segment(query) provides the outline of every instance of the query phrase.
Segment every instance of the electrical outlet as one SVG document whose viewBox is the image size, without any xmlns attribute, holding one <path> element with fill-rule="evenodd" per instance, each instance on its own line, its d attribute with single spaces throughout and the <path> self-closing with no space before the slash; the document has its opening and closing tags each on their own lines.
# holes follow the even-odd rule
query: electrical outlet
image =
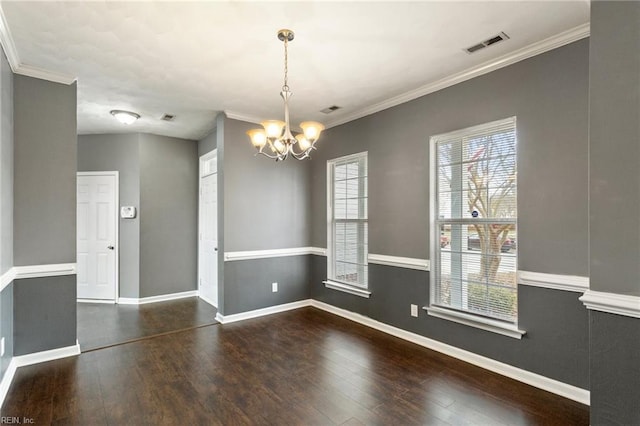
<svg viewBox="0 0 640 426">
<path fill-rule="evenodd" d="M 5 339 L 3 336 L 0 340 L 0 356 L 4 356 L 5 352 Z"/>
<path fill-rule="evenodd" d="M 418 306 L 414 304 L 411 304 L 411 316 L 414 317 L 418 317 Z"/>
<path fill-rule="evenodd" d="M 278 284 L 277 282 L 273 282 L 272 285 L 272 292 L 277 292 L 278 290 Z"/>
</svg>

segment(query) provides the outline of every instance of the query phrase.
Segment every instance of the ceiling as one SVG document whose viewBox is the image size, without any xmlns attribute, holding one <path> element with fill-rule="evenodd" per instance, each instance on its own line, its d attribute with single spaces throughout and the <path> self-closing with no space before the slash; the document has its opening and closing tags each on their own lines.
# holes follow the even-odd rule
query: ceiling
<svg viewBox="0 0 640 426">
<path fill-rule="evenodd" d="M 78 78 L 78 133 L 145 132 L 200 140 L 213 128 L 216 114 L 226 110 L 230 116 L 249 120 L 282 119 L 283 107 L 279 94 L 283 77 L 283 45 L 275 35 L 279 28 L 292 28 L 297 36 L 289 47 L 289 85 L 294 94 L 291 103 L 292 124 L 311 119 L 333 126 L 437 89 L 453 75 L 462 80 L 508 62 L 504 58 L 521 58 L 538 52 L 536 46 L 553 47 L 567 42 L 555 36 L 564 32 L 584 36 L 589 20 L 589 2 L 581 1 L 364 2 L 328 2 L 324 1 L 264 2 L 0 2 L 4 16 L 3 46 L 13 51 L 18 70 L 45 71 L 70 80 Z M 462 50 L 504 31 L 510 39 L 470 55 Z M 127 128 L 108 114 L 113 108 L 138 112 L 142 118 Z M 343 107 L 327 116 L 319 111 L 334 104 Z M 177 116 L 172 123 L 159 120 L 165 112 Z"/>
</svg>

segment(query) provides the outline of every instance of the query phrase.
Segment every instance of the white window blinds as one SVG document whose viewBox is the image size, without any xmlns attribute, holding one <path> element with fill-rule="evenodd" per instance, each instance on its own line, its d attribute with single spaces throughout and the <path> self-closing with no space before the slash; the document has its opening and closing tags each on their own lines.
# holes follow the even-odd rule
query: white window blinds
<svg viewBox="0 0 640 426">
<path fill-rule="evenodd" d="M 432 168 L 435 172 L 435 217 L 433 221 L 432 235 L 435 240 L 432 244 L 436 266 L 432 273 L 432 305 L 515 323 L 517 319 L 517 223 L 516 118 L 494 122 L 442 135 L 432 137 Z"/>
<path fill-rule="evenodd" d="M 367 156 L 366 152 L 328 161 L 329 186 L 328 233 L 329 240 L 328 249 L 328 278 L 333 281 L 358 287 L 367 288 L 368 284 L 368 269 L 367 265 L 368 247 L 368 211 L 367 200 L 368 196 L 367 179 Z"/>
</svg>

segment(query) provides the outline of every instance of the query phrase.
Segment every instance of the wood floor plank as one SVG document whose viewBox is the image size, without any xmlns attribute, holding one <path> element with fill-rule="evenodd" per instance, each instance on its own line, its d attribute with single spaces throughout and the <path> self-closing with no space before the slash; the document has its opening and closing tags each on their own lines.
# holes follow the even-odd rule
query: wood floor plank
<svg viewBox="0 0 640 426">
<path fill-rule="evenodd" d="M 77 357 L 19 368 L 0 415 L 32 417 L 39 425 L 169 425 L 182 424 L 205 425 L 407 425 L 418 424 L 441 425 L 589 425 L 588 407 L 429 350 L 313 308 L 302 309 L 231 324 L 205 326 L 84 353 Z"/>
</svg>

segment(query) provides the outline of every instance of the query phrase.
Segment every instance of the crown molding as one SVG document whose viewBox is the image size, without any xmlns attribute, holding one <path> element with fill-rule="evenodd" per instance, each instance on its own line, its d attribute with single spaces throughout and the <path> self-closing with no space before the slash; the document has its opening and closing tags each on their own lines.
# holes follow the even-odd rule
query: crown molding
<svg viewBox="0 0 640 426">
<path fill-rule="evenodd" d="M 588 37 L 590 33 L 590 24 L 586 23 L 515 51 L 460 72 L 388 99 L 334 120 L 326 124 L 326 128 L 331 128 L 407 102 L 465 81 L 491 72 L 579 40 Z"/>
<path fill-rule="evenodd" d="M 14 73 L 15 73 L 20 64 L 19 57 L 11 34 L 9 30 L 8 24 L 1 4 L 0 5 L 0 42 L 5 52 L 8 61 Z"/>
<path fill-rule="evenodd" d="M 258 124 L 265 120 L 264 119 L 254 116 L 240 113 L 226 110 L 224 112 L 227 117 L 228 118 L 236 120 L 248 122 Z"/>
<path fill-rule="evenodd" d="M 0 4 L 0 43 L 3 48 L 12 71 L 16 74 L 32 77 L 58 83 L 69 85 L 74 83 L 77 79 L 76 77 L 68 74 L 47 70 L 46 69 L 22 63 L 20 59 L 12 36 L 3 10 Z"/>
<path fill-rule="evenodd" d="M 36 78 L 53 82 L 58 83 L 69 85 L 73 84 L 77 79 L 76 77 L 68 74 L 47 70 L 43 68 L 38 67 L 24 64 L 19 64 L 15 70 L 14 68 L 14 73 L 30 77 Z"/>
</svg>

